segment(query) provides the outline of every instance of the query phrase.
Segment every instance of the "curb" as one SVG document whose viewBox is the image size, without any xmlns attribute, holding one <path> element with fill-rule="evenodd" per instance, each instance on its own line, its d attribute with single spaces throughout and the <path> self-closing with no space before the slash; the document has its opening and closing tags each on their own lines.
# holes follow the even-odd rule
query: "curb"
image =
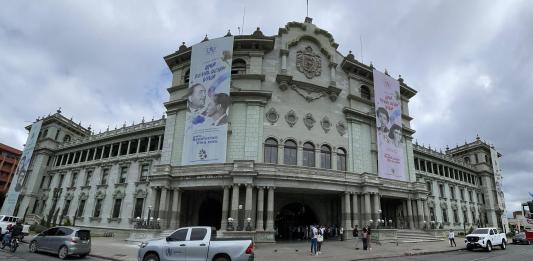
<svg viewBox="0 0 533 261">
<path fill-rule="evenodd" d="M 371 260 L 376 259 L 393 258 L 409 256 L 413 256 L 424 255 L 434 254 L 451 252 L 465 250 L 465 248 L 460 248 L 458 249 L 443 250 L 433 251 L 424 252 L 412 253 L 406 252 L 402 254 L 398 255 L 386 256 L 382 256 L 370 257 L 364 258 L 352 259 L 352 261 L 361 260 Z"/>
</svg>

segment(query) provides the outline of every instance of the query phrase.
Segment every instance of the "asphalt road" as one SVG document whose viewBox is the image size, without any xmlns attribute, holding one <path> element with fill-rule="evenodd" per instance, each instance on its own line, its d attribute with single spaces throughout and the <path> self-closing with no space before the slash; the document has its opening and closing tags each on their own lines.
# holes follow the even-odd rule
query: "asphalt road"
<svg viewBox="0 0 533 261">
<path fill-rule="evenodd" d="M 464 250 L 444 253 L 425 255 L 412 256 L 388 258 L 375 259 L 373 260 L 388 261 L 395 260 L 402 261 L 423 261 L 427 260 L 436 261 L 446 260 L 461 261 L 479 261 L 483 260 L 494 261 L 526 261 L 533 260 L 533 245 L 508 245 L 506 250 L 502 250 L 498 247 L 490 253 L 480 249 L 472 251 Z"/>
<path fill-rule="evenodd" d="M 7 251 L 7 247 L 5 250 L 0 250 L 0 261 L 6 260 L 13 261 L 25 260 L 30 261 L 56 261 L 61 260 L 55 255 L 44 253 L 29 253 L 28 245 L 23 243 L 14 253 Z M 88 256 L 86 258 L 74 257 L 70 257 L 66 260 L 73 260 L 73 261 L 77 260 L 82 261 L 82 260 L 95 261 L 104 261 L 104 259 L 97 258 Z M 14 255 L 17 259 L 13 258 Z"/>
</svg>

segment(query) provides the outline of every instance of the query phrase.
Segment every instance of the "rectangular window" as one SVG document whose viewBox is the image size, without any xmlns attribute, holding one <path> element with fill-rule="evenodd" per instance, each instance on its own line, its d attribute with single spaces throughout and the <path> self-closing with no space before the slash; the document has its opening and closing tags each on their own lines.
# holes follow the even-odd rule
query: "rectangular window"
<svg viewBox="0 0 533 261">
<path fill-rule="evenodd" d="M 80 162 L 85 162 L 87 157 L 87 150 L 83 150 L 81 154 Z"/>
<path fill-rule="evenodd" d="M 435 218 L 435 212 L 433 207 L 431 207 L 429 208 L 430 216 L 430 221 L 436 221 Z"/>
<path fill-rule="evenodd" d="M 63 213 L 64 216 L 68 215 L 68 213 L 70 206 L 71 200 L 67 200 L 65 204 L 65 206 L 62 213 Z"/>
<path fill-rule="evenodd" d="M 427 183 L 426 181 L 427 190 L 428 190 L 430 195 L 433 195 L 431 182 L 429 180 Z"/>
<path fill-rule="evenodd" d="M 151 139 L 150 144 L 149 151 L 154 151 L 158 149 L 159 141 L 159 136 L 152 136 Z"/>
<path fill-rule="evenodd" d="M 420 160 L 420 166 L 421 170 L 425 172 L 426 170 L 426 162 L 424 160 Z"/>
<path fill-rule="evenodd" d="M 79 205 L 77 213 L 77 217 L 82 217 L 83 215 L 85 205 L 86 201 L 87 200 L 81 200 Z"/>
<path fill-rule="evenodd" d="M 469 195 L 469 201 L 472 202 L 473 202 L 473 196 L 471 195 L 473 195 L 472 192 L 473 191 L 468 191 Z"/>
<path fill-rule="evenodd" d="M 444 186 L 443 184 L 439 184 L 439 189 L 440 197 L 443 198 L 444 198 Z"/>
<path fill-rule="evenodd" d="M 59 181 L 58 188 L 61 188 L 63 184 L 64 177 L 63 173 L 61 176 L 60 174 L 60 180 Z"/>
<path fill-rule="evenodd" d="M 484 204 L 486 204 L 484 194 L 481 194 L 482 202 Z"/>
<path fill-rule="evenodd" d="M 67 164 L 72 164 L 73 159 L 74 157 L 74 153 L 69 153 L 68 160 Z"/>
<path fill-rule="evenodd" d="M 62 159 L 62 155 L 60 155 L 56 157 L 55 167 L 56 165 L 56 167 L 60 165 Z"/>
<path fill-rule="evenodd" d="M 107 181 L 109 173 L 109 169 L 105 168 L 107 169 L 103 169 L 102 172 L 101 183 L 99 184 L 103 185 L 106 185 L 107 183 Z"/>
<path fill-rule="evenodd" d="M 450 186 L 450 191 L 451 197 L 452 199 L 456 199 L 455 194 L 455 188 Z"/>
<path fill-rule="evenodd" d="M 460 194 L 462 202 L 463 201 L 465 200 L 464 193 L 464 189 L 460 189 Z"/>
<path fill-rule="evenodd" d="M 141 218 L 142 216 L 142 212 L 143 208 L 144 198 L 137 198 L 135 203 L 134 216 L 132 217 L 137 218 Z"/>
<path fill-rule="evenodd" d="M 115 199 L 114 205 L 113 209 L 112 218 L 118 218 L 120 216 L 120 212 L 122 200 L 121 198 L 117 198 L 119 199 Z"/>
<path fill-rule="evenodd" d="M 130 143 L 130 148 L 128 154 L 133 154 L 137 152 L 138 141 L 136 138 L 135 140 L 131 140 Z"/>
<path fill-rule="evenodd" d="M 96 148 L 95 156 L 95 160 L 101 159 L 103 155 L 102 155 L 104 152 L 104 147 L 102 146 Z"/>
<path fill-rule="evenodd" d="M 102 200 L 103 199 L 97 199 L 96 201 L 93 217 L 100 217 L 101 212 Z"/>
<path fill-rule="evenodd" d="M 92 177 L 92 172 L 93 174 L 92 170 L 87 170 L 86 173 L 85 182 L 84 186 L 90 186 L 90 184 Z"/>
<path fill-rule="evenodd" d="M 141 165 L 141 168 L 139 181 L 146 181 L 148 176 L 149 176 L 149 164 L 145 164 Z"/>
<path fill-rule="evenodd" d="M 128 151 L 127 152 L 128 147 L 128 143 L 130 142 L 127 141 L 123 141 L 125 142 L 121 142 L 119 155 L 126 155 Z"/>
<path fill-rule="evenodd" d="M 47 176 L 43 176 L 39 187 L 41 190 L 43 188 L 46 177 Z"/>
<path fill-rule="evenodd" d="M 50 188 L 52 180 L 53 180 L 53 176 L 49 176 L 47 187 L 48 188 Z"/>
<path fill-rule="evenodd" d="M 109 158 L 110 151 L 111 145 L 107 145 L 103 146 L 103 158 Z"/>
<path fill-rule="evenodd" d="M 75 164 L 79 162 L 80 157 L 80 153 L 78 150 L 77 153 L 76 151 L 74 155 L 74 159 L 73 163 Z"/>
<path fill-rule="evenodd" d="M 278 148 L 277 142 L 271 139 L 267 139 L 264 146 L 264 162 L 267 163 L 272 163 L 277 164 L 278 152 L 277 154 Z"/>
<path fill-rule="evenodd" d="M 122 166 L 120 169 L 119 179 L 119 183 L 126 183 L 128 168 L 127 166 Z"/>
<path fill-rule="evenodd" d="M 75 187 L 78 174 L 78 172 L 73 172 L 72 175 L 70 186 L 71 187 Z"/>
<path fill-rule="evenodd" d="M 114 143 L 113 145 L 112 143 L 111 156 L 112 157 L 116 157 L 118 155 L 119 149 L 119 144 L 121 143 Z"/>
<path fill-rule="evenodd" d="M 419 170 L 419 162 L 418 158 L 415 158 L 414 160 L 415 170 Z"/>
<path fill-rule="evenodd" d="M 459 220 L 458 215 L 458 211 L 454 209 L 453 212 L 453 216 L 454 220 L 453 221 L 454 223 L 458 223 L 458 218 Z"/>
<path fill-rule="evenodd" d="M 442 208 L 443 222 L 446 222 L 447 224 L 448 220 L 447 210 L 446 208 Z"/>
<path fill-rule="evenodd" d="M 95 155 L 94 156 L 95 150 L 95 148 L 92 148 L 88 150 L 88 157 L 87 161 L 92 161 Z"/>
</svg>

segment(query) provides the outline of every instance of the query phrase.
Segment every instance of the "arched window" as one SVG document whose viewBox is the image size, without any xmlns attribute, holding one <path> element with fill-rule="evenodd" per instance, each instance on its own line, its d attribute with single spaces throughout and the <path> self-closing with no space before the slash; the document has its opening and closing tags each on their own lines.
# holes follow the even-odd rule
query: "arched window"
<svg viewBox="0 0 533 261">
<path fill-rule="evenodd" d="M 330 147 L 326 145 L 322 145 L 321 148 L 320 154 L 321 164 L 321 168 L 330 169 L 331 169 L 331 149 Z"/>
<path fill-rule="evenodd" d="M 341 148 L 339 148 L 337 152 L 337 169 L 341 171 L 345 171 L 347 170 L 346 157 L 346 153 L 345 149 Z"/>
<path fill-rule="evenodd" d="M 278 143 L 275 139 L 271 138 L 269 138 L 265 141 L 264 146 L 264 162 L 267 163 L 272 163 L 276 164 L 277 163 L 278 153 Z"/>
<path fill-rule="evenodd" d="M 464 157 L 464 162 L 466 163 L 470 163 L 470 159 L 467 155 L 467 157 Z"/>
<path fill-rule="evenodd" d="M 235 59 L 234 61 L 233 59 L 231 73 L 233 75 L 239 75 L 246 74 L 246 62 L 242 59 Z"/>
<path fill-rule="evenodd" d="M 70 135 L 65 135 L 63 141 L 65 142 L 69 142 L 71 139 Z"/>
<path fill-rule="evenodd" d="M 189 83 L 190 75 L 190 69 L 187 69 L 184 75 L 184 83 L 188 84 Z"/>
<path fill-rule="evenodd" d="M 287 140 L 284 145 L 284 164 L 291 165 L 296 165 L 297 163 L 297 147 L 295 142 L 291 140 Z"/>
<path fill-rule="evenodd" d="M 303 146 L 303 165 L 309 167 L 315 167 L 315 148 L 313 144 L 309 142 L 305 142 Z"/>
<path fill-rule="evenodd" d="M 363 85 L 360 87 L 361 97 L 364 99 L 370 100 L 371 99 L 371 95 L 369 87 L 365 85 Z"/>
</svg>

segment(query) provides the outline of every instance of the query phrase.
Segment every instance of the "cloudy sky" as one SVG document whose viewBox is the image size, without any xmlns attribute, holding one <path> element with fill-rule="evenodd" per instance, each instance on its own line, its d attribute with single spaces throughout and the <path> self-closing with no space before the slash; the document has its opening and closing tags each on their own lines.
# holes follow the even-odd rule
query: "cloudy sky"
<svg viewBox="0 0 533 261">
<path fill-rule="evenodd" d="M 211 38 L 223 36 L 229 28 L 236 35 L 246 8 L 244 34 L 250 34 L 258 25 L 266 35 L 273 35 L 289 21 L 303 21 L 306 14 L 305 1 L 192 1 L 23 1 L 3 2 L 0 15 L 0 142 L 21 148 L 26 138 L 24 127 L 40 116 L 55 112 L 59 106 L 65 115 L 97 131 L 154 117 L 159 118 L 165 112 L 162 104 L 168 97 L 165 89 L 170 86 L 171 76 L 162 57 L 175 51 L 183 41 L 189 46 L 202 40 L 206 33 Z M 419 92 L 409 105 L 418 142 L 440 148 L 472 141 L 478 133 L 481 138 L 494 145 L 503 154 L 504 186 L 509 211 L 520 209 L 520 203 L 528 200 L 527 191 L 533 192 L 533 114 L 531 108 L 533 96 L 533 1 L 462 1 L 458 0 L 438 1 L 326 1 L 310 0 L 309 13 L 315 24 L 333 34 L 342 54 L 352 50 L 358 59 L 366 63 L 372 62 L 377 69 L 386 69 L 393 75 L 401 74 L 407 83 Z M 363 54 L 361 58 L 361 38 L 363 43 Z"/>
</svg>

